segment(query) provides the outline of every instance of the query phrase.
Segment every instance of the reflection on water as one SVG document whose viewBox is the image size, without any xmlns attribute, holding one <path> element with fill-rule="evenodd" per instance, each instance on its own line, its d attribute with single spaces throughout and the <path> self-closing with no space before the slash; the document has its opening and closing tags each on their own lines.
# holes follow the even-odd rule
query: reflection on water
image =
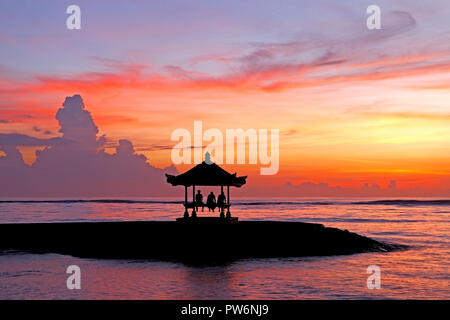
<svg viewBox="0 0 450 320">
<path fill-rule="evenodd" d="M 350 230 L 382 241 L 409 245 L 411 249 L 387 253 L 370 253 L 347 256 L 244 260 L 221 266 L 197 267 L 174 263 L 140 260 L 109 260 L 83 259 L 53 254 L 37 254 L 7 253 L 0 256 L 0 299 L 57 299 L 61 298 L 80 299 L 302 299 L 323 299 L 346 298 L 355 299 L 404 298 L 449 299 L 449 220 L 450 204 L 355 203 L 349 200 L 287 200 L 255 205 L 256 201 L 242 200 L 235 202 L 232 212 L 243 220 L 279 220 L 312 222 Z M 180 204 L 172 201 L 156 202 L 96 202 L 10 203 L 0 202 L 0 223 L 68 221 L 155 220 L 169 220 L 181 215 Z M 66 288 L 66 267 L 72 264 L 80 265 L 82 272 L 82 289 L 73 291 Z M 369 290 L 366 286 L 366 267 L 373 264 L 381 266 L 381 290 Z"/>
</svg>

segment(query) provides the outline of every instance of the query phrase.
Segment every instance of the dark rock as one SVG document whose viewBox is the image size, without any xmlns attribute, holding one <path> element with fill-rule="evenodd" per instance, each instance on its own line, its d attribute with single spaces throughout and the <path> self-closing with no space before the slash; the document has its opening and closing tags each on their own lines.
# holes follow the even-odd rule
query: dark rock
<svg viewBox="0 0 450 320">
<path fill-rule="evenodd" d="M 243 258 L 258 258 L 320 256 L 350 254 L 366 252 L 384 252 L 394 250 L 397 246 L 387 244 L 350 232 L 334 228 L 327 228 L 320 224 L 293 222 L 265 221 L 241 221 L 234 223 L 200 220 L 196 221 L 203 221 L 199 223 L 194 222 L 186 223 L 172 221 L 107 222 L 51 223 L 17 224 L 0 224 L 0 250 L 12 249 L 29 252 L 53 252 L 80 257 L 101 258 L 113 258 L 152 259 L 178 261 L 189 263 L 220 263 Z"/>
</svg>

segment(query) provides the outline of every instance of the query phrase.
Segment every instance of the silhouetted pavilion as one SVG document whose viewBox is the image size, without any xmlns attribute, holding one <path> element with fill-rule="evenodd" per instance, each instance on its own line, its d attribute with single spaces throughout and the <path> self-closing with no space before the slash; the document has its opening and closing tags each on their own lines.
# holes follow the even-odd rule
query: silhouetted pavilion
<svg viewBox="0 0 450 320">
<path fill-rule="evenodd" d="M 220 217 L 224 219 L 224 208 L 227 208 L 227 212 L 226 216 L 229 220 L 231 218 L 230 207 L 230 191 L 229 193 L 230 186 L 240 187 L 246 183 L 247 176 L 236 177 L 236 173 L 231 174 L 214 163 L 211 162 L 209 158 L 209 154 L 205 154 L 205 160 L 206 160 L 182 174 L 176 176 L 172 175 L 166 174 L 167 182 L 173 186 L 177 186 L 181 185 L 185 187 L 185 195 L 184 208 L 185 206 L 184 218 L 189 218 L 188 208 L 192 208 L 192 217 L 196 217 L 195 188 L 197 186 L 221 186 L 221 194 L 223 191 L 223 187 L 226 186 L 227 190 L 226 204 L 221 208 L 219 208 L 220 212 Z M 192 193 L 193 199 L 192 203 L 188 203 L 188 189 L 191 185 L 193 189 Z"/>
</svg>

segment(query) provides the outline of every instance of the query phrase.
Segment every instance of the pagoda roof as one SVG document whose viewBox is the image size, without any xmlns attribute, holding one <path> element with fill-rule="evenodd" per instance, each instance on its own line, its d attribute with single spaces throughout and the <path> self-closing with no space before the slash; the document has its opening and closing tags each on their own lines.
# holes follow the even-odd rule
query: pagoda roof
<svg viewBox="0 0 450 320">
<path fill-rule="evenodd" d="M 236 177 L 236 173 L 231 174 L 214 163 L 206 163 L 204 160 L 202 163 L 179 175 L 174 175 L 166 174 L 167 182 L 174 186 L 180 185 L 187 186 L 229 186 L 240 187 L 246 183 L 247 176 Z"/>
</svg>

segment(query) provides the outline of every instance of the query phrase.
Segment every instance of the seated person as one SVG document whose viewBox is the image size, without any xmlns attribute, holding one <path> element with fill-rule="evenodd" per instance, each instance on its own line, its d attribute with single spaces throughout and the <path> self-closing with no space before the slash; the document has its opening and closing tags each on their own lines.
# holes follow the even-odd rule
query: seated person
<svg viewBox="0 0 450 320">
<path fill-rule="evenodd" d="M 213 213 L 216 206 L 216 198 L 213 192 L 212 192 L 208 195 L 207 200 L 207 204 L 206 202 L 209 211 L 211 211 L 212 209 Z"/>
<path fill-rule="evenodd" d="M 202 212 L 203 210 L 203 195 L 202 195 L 200 190 L 198 190 L 198 192 L 195 197 L 195 203 L 196 209 L 198 212 L 198 207 L 201 206 L 202 208 Z"/>
<path fill-rule="evenodd" d="M 219 209 L 223 209 L 226 203 L 226 198 L 223 192 L 218 196 L 217 203 L 217 207 L 218 205 Z"/>
</svg>

